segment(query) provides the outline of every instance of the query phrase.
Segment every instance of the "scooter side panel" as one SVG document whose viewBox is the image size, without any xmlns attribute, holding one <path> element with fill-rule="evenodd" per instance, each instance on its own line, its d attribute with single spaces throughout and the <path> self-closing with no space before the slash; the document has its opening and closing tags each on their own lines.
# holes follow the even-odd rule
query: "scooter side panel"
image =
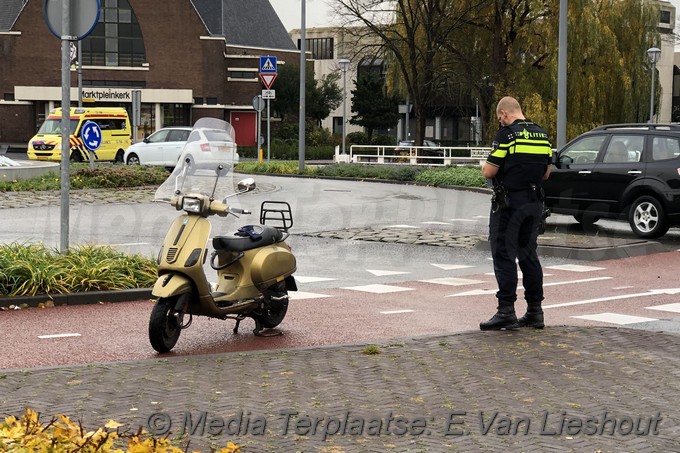
<svg viewBox="0 0 680 453">
<path fill-rule="evenodd" d="M 286 243 L 278 243 L 259 249 L 253 260 L 251 270 L 252 281 L 257 285 L 268 286 L 278 281 L 282 281 L 296 271 L 296 260 Z"/>
</svg>

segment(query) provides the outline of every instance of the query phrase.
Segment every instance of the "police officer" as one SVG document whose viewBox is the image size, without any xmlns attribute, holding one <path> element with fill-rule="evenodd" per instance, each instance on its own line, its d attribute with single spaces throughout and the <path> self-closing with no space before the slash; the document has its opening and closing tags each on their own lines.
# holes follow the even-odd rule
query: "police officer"
<svg viewBox="0 0 680 453">
<path fill-rule="evenodd" d="M 519 102 L 511 97 L 504 97 L 498 103 L 496 113 L 501 126 L 493 141 L 492 150 L 482 168 L 482 175 L 492 181 L 494 190 L 489 226 L 489 238 L 498 290 L 496 294 L 498 301 L 497 313 L 488 321 L 480 323 L 480 330 L 512 330 L 522 327 L 544 328 L 544 319 L 541 304 L 543 297 L 543 271 L 537 255 L 537 238 L 543 213 L 542 181 L 548 178 L 550 172 L 552 151 L 550 142 L 546 133 L 543 129 L 524 117 Z M 527 313 L 517 320 L 514 307 L 518 281 L 516 259 L 519 263 L 527 306 Z"/>
</svg>

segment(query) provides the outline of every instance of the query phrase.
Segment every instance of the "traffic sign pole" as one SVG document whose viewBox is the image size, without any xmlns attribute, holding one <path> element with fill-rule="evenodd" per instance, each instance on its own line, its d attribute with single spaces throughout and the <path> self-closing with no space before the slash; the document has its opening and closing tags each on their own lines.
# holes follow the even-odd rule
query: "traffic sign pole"
<svg viewBox="0 0 680 453">
<path fill-rule="evenodd" d="M 89 34 L 97 25 L 101 7 L 99 0 L 80 0 L 77 4 L 77 8 L 71 8 L 71 0 L 45 0 L 44 7 L 45 18 L 49 30 L 61 41 L 62 79 L 62 99 L 61 103 L 62 113 L 61 126 L 62 130 L 61 153 L 61 192 L 60 249 L 61 253 L 66 254 L 69 246 L 69 205 L 70 173 L 69 169 L 70 149 L 70 55 L 71 41 L 81 40 Z"/>
<path fill-rule="evenodd" d="M 274 98 L 275 94 L 271 88 L 277 76 L 277 57 L 273 56 L 260 56 L 260 71 L 259 75 L 266 89 L 263 92 L 262 98 L 267 100 L 267 161 L 270 162 L 270 145 L 271 139 L 270 134 L 271 128 L 270 124 L 271 118 L 270 101 Z"/>
<path fill-rule="evenodd" d="M 61 127 L 62 131 L 61 150 L 61 170 L 60 174 L 61 178 L 60 241 L 60 252 L 65 255 L 68 251 L 69 245 L 69 226 L 70 222 L 69 209 L 70 171 L 69 167 L 70 151 L 70 43 L 69 31 L 71 27 L 70 20 L 70 0 L 64 0 L 62 6 L 62 18 L 61 22 L 62 28 L 61 44 L 62 70 L 62 112 Z"/>
</svg>

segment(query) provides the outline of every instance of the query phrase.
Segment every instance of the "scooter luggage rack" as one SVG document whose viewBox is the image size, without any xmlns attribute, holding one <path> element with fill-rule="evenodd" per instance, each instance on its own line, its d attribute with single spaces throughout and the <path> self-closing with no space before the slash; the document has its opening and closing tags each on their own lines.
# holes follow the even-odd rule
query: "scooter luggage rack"
<svg viewBox="0 0 680 453">
<path fill-rule="evenodd" d="M 289 229 L 293 226 L 292 212 L 289 203 L 280 201 L 265 201 L 261 204 L 260 215 L 260 223 L 264 225 L 269 225 L 287 233 Z"/>
</svg>

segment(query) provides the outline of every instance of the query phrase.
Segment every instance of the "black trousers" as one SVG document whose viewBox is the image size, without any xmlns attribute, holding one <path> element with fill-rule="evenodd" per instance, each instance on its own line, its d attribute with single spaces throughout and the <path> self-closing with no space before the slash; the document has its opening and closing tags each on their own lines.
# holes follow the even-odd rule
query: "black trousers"
<svg viewBox="0 0 680 453">
<path fill-rule="evenodd" d="M 516 261 L 518 261 L 523 277 L 524 296 L 528 304 L 539 304 L 543 299 L 543 272 L 537 253 L 537 241 L 539 226 L 543 209 L 543 203 L 528 192 L 509 193 L 509 207 L 495 212 L 491 212 L 489 226 L 489 236 L 495 275 L 498 285 L 497 299 L 501 302 L 514 303 L 517 298 L 518 275 Z"/>
</svg>

